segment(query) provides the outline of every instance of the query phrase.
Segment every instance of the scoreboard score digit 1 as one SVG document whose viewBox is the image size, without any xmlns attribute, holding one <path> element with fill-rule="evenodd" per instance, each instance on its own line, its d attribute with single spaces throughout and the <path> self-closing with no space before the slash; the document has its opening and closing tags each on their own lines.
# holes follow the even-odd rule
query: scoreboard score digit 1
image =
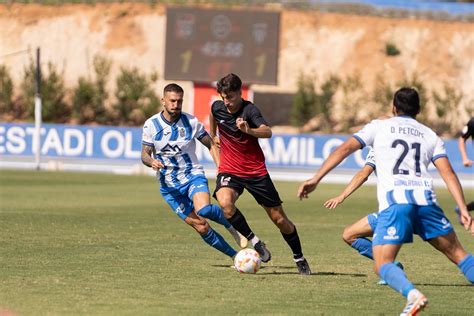
<svg viewBox="0 0 474 316">
<path fill-rule="evenodd" d="M 197 82 L 212 82 L 231 72 L 238 74 L 246 84 L 254 83 L 263 84 L 277 84 L 277 72 L 279 41 L 279 19 L 281 15 L 277 12 L 236 10 L 218 10 L 191 8 L 167 8 L 165 63 L 165 80 L 187 80 Z"/>
</svg>

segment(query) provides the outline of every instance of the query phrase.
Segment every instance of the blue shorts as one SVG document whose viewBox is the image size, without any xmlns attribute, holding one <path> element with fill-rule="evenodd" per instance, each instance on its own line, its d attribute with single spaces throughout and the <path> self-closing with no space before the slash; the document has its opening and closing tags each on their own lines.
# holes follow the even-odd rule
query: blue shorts
<svg viewBox="0 0 474 316">
<path fill-rule="evenodd" d="M 367 216 L 368 222 L 373 232 L 374 230 L 374 233 L 377 225 L 378 219 L 378 213 L 372 213 L 368 215 Z"/>
<path fill-rule="evenodd" d="M 180 186 L 176 187 L 168 187 L 160 189 L 160 193 L 171 208 L 181 219 L 185 220 L 189 215 L 194 208 L 193 201 L 193 197 L 195 193 L 201 192 L 205 192 L 209 194 L 208 182 L 204 175 L 197 175 L 192 177 L 190 181 Z"/>
<path fill-rule="evenodd" d="M 378 222 L 374 232 L 373 245 L 413 243 L 413 234 L 419 235 L 424 241 L 447 234 L 453 231 L 453 227 L 440 208 L 436 205 L 421 206 L 412 204 L 395 204 L 382 211 L 378 215 Z"/>
</svg>

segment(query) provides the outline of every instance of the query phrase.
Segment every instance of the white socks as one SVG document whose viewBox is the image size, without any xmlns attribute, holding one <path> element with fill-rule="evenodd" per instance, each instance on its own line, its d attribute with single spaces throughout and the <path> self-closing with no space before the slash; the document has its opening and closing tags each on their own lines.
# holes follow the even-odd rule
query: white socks
<svg viewBox="0 0 474 316">
<path fill-rule="evenodd" d="M 250 240 L 253 246 L 255 246 L 255 244 L 256 244 L 260 241 L 258 237 L 256 236 L 255 236 Z"/>
</svg>

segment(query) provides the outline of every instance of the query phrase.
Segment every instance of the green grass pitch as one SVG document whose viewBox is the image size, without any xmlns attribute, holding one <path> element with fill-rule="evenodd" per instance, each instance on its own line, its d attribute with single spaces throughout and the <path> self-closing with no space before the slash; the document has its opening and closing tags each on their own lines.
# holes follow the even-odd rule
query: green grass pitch
<svg viewBox="0 0 474 316">
<path fill-rule="evenodd" d="M 321 184 L 307 201 L 300 202 L 295 196 L 298 183 L 276 182 L 289 218 L 297 225 L 305 254 L 315 274 L 306 278 L 297 274 L 289 249 L 276 228 L 247 192 L 237 202 L 253 229 L 268 244 L 274 258 L 255 275 L 243 275 L 230 268 L 231 260 L 204 244 L 196 233 L 173 214 L 160 196 L 155 179 L 149 176 L 127 176 L 81 173 L 60 173 L 0 170 L 0 311 L 7 310 L 16 315 L 269 315 L 397 315 L 403 308 L 406 299 L 387 287 L 376 285 L 378 279 L 372 270 L 372 263 L 344 244 L 340 236 L 344 226 L 376 209 L 375 186 L 364 186 L 336 210 L 330 211 L 322 207 L 322 202 L 340 192 L 343 185 Z M 472 315 L 474 300 L 474 287 L 468 284 L 459 270 L 442 255 L 416 237 L 415 243 L 404 246 L 399 256 L 410 279 L 428 296 L 430 302 L 426 315 Z M 439 201 L 455 227 L 460 240 L 468 251 L 474 252 L 474 240 L 455 220 L 453 202 L 445 189 L 437 189 Z M 212 223 L 233 246 L 233 240 L 224 229 Z M 474 199 L 474 190 L 465 190 L 467 200 Z"/>
</svg>

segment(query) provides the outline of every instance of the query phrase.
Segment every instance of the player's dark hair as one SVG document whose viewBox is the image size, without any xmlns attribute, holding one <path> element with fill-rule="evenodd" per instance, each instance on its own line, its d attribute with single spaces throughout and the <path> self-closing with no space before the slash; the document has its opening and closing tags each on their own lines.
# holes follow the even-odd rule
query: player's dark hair
<svg viewBox="0 0 474 316">
<path fill-rule="evenodd" d="M 418 93 L 415 89 L 411 88 L 404 87 L 395 92 L 393 103 L 396 109 L 398 114 L 402 114 L 410 116 L 414 118 L 420 111 L 420 101 Z"/>
<path fill-rule="evenodd" d="M 164 94 L 168 92 L 172 92 L 181 93 L 183 94 L 184 92 L 183 88 L 177 84 L 173 83 L 172 83 L 170 84 L 169 84 L 164 87 L 163 94 Z"/>
<path fill-rule="evenodd" d="M 242 84 L 242 82 L 240 78 L 236 75 L 232 73 L 231 73 L 220 79 L 217 83 L 217 92 L 220 94 L 224 93 L 227 94 L 230 92 L 235 92 L 241 90 Z"/>
</svg>

